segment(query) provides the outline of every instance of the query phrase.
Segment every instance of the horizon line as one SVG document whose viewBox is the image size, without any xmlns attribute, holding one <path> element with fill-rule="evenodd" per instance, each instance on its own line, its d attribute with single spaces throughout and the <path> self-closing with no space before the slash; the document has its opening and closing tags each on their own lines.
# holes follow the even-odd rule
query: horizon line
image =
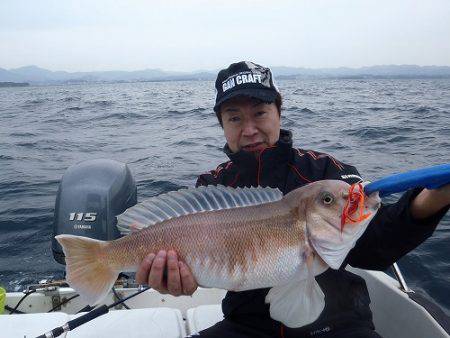
<svg viewBox="0 0 450 338">
<path fill-rule="evenodd" d="M 69 71 L 60 69 L 56 70 L 51 69 L 42 67 L 34 64 L 30 64 L 26 65 L 12 68 L 5 68 L 0 65 L 0 69 L 8 71 L 13 71 L 19 69 L 30 67 L 34 67 L 45 70 L 53 72 L 81 73 L 102 72 L 132 72 L 148 70 L 154 70 L 166 72 L 193 73 L 206 72 L 216 72 L 223 68 L 207 69 L 185 70 L 169 70 L 161 68 L 142 68 L 130 70 L 119 69 L 103 70 L 77 70 Z M 428 65 L 410 64 L 373 64 L 375 65 L 357 66 L 344 66 L 322 67 L 291 66 L 283 65 L 279 65 L 275 66 L 271 65 L 267 67 L 272 68 L 286 68 L 307 69 L 312 70 L 335 69 L 352 69 L 357 70 L 357 69 L 387 66 L 401 67 L 404 66 L 427 67 L 446 67 L 450 68 L 450 65 L 440 65 L 432 64 Z"/>
</svg>

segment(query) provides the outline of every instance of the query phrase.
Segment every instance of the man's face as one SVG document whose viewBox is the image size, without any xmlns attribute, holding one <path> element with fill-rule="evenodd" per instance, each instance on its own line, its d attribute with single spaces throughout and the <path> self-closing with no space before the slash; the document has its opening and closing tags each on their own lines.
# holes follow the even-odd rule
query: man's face
<svg viewBox="0 0 450 338">
<path fill-rule="evenodd" d="M 265 148 L 273 145 L 278 141 L 280 133 L 280 118 L 278 110 L 275 103 L 266 104 L 248 97 L 241 96 L 228 100 L 221 105 L 221 114 L 225 138 L 231 151 L 234 152 L 241 150 L 258 153 Z"/>
</svg>

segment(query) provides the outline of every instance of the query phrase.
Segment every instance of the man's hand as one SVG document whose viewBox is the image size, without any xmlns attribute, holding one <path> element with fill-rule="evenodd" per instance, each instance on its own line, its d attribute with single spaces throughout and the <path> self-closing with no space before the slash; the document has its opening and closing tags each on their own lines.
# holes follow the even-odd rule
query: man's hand
<svg viewBox="0 0 450 338">
<path fill-rule="evenodd" d="M 187 265 L 183 262 L 179 261 L 176 252 L 172 250 L 166 251 L 162 250 L 156 255 L 151 253 L 141 263 L 136 273 L 136 281 L 140 284 L 147 284 L 151 287 L 159 292 L 164 294 L 168 293 L 174 296 L 187 295 L 192 295 L 196 290 L 198 285 L 192 273 Z M 164 272 L 167 265 L 167 281 L 164 277 Z"/>
<path fill-rule="evenodd" d="M 429 217 L 433 215 L 446 206 L 450 204 L 450 183 L 444 186 L 437 189 L 430 190 L 424 189 L 420 192 L 412 202 L 411 207 L 411 214 L 414 218 L 419 219 L 423 219 Z"/>
</svg>

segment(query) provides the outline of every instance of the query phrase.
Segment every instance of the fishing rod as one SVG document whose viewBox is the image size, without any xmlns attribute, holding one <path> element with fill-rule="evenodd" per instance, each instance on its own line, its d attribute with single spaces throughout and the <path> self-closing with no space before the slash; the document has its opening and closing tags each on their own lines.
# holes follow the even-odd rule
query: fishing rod
<svg viewBox="0 0 450 338">
<path fill-rule="evenodd" d="M 124 302 L 129 299 L 138 295 L 148 290 L 151 287 L 145 287 L 137 292 L 129 296 L 119 300 L 110 305 L 103 305 L 90 311 L 87 313 L 81 316 L 69 321 L 63 325 L 56 328 L 35 338 L 54 338 L 59 336 L 64 333 L 72 330 L 92 320 L 109 312 L 109 309 L 114 307 Z"/>
<path fill-rule="evenodd" d="M 378 191 L 380 196 L 381 197 L 408 190 L 409 189 L 419 187 L 430 189 L 436 189 L 450 183 L 450 163 L 439 165 L 410 171 L 403 173 L 391 175 L 379 180 L 367 184 L 364 188 L 365 193 L 369 195 L 374 192 Z"/>
</svg>

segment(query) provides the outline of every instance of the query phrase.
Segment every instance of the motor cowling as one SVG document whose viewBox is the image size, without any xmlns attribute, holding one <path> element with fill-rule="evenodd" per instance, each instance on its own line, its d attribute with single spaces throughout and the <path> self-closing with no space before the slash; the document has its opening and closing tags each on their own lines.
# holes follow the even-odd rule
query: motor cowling
<svg viewBox="0 0 450 338">
<path fill-rule="evenodd" d="M 65 258 L 61 247 L 54 237 L 60 234 L 68 234 L 82 236 L 100 240 L 111 240 L 121 237 L 116 227 L 117 221 L 116 216 L 137 203 L 137 188 L 133 177 L 127 165 L 118 161 L 103 159 L 95 159 L 82 162 L 69 167 L 64 174 L 60 183 L 56 199 L 54 216 L 52 246 L 53 256 L 58 263 L 65 264 Z"/>
</svg>

